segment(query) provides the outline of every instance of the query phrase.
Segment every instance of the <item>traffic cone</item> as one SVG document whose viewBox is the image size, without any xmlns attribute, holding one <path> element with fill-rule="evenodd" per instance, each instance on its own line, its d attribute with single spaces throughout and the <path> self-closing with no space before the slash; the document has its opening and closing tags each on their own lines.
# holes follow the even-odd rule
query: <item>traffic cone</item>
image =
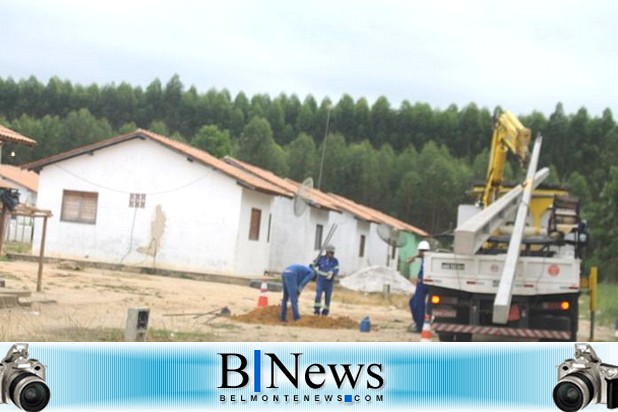
<svg viewBox="0 0 618 412">
<path fill-rule="evenodd" d="M 433 341 L 432 337 L 431 324 L 431 316 L 428 314 L 426 314 L 421 333 L 420 342 L 431 342 Z"/>
<path fill-rule="evenodd" d="M 268 306 L 268 302 L 267 289 L 268 291 L 267 279 L 264 277 L 262 280 L 260 291 L 260 295 L 258 299 L 257 306 L 259 308 Z"/>
</svg>

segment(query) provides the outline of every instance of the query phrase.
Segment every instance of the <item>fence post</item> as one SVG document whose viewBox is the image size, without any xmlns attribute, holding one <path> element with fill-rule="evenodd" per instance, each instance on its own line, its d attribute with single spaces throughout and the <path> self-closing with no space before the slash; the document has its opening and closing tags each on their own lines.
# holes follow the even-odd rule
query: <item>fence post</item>
<svg viewBox="0 0 618 412">
<path fill-rule="evenodd" d="M 590 309 L 590 333 L 589 340 L 592 341 L 594 340 L 595 314 L 597 307 L 597 287 L 598 267 L 594 266 L 590 268 L 589 283 L 589 287 Z"/>
</svg>

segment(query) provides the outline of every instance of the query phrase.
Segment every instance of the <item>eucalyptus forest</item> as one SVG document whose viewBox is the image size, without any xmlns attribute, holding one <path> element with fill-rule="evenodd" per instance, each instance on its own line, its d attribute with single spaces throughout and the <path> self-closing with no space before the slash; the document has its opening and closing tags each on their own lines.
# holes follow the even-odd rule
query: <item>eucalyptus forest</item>
<svg viewBox="0 0 618 412">
<path fill-rule="evenodd" d="M 413 102 L 414 95 L 394 107 L 385 96 L 371 102 L 345 94 L 335 101 L 327 97 L 319 101 L 312 96 L 258 94 L 249 96 L 241 91 L 233 95 L 226 89 L 201 92 L 194 87 L 186 87 L 177 74 L 164 84 L 157 78 L 144 88 L 126 83 L 80 85 L 54 77 L 45 83 L 33 77 L 25 79 L 0 78 L 0 123 L 38 141 L 32 148 L 6 143 L 2 149 L 2 162 L 18 165 L 142 128 L 185 142 L 219 157 L 232 156 L 297 181 L 312 176 L 322 191 L 336 193 L 394 216 L 438 236 L 449 232 L 456 226 L 457 204 L 474 201 L 469 196 L 472 183 L 485 180 L 494 115 L 507 107 L 485 108 L 472 102 L 462 107 L 454 105 L 438 109 L 425 102 Z M 551 168 L 547 183 L 565 185 L 581 202 L 581 213 L 592 229 L 586 266 L 597 265 L 604 280 L 618 281 L 618 130 L 609 108 L 593 117 L 584 106 L 574 113 L 567 113 L 558 101 L 553 112 L 546 114 L 535 110 L 532 100 L 530 113 L 515 113 L 525 126 L 544 137 L 540 166 Z M 512 158 L 506 169 L 506 181 L 519 182 L 526 173 Z"/>
</svg>

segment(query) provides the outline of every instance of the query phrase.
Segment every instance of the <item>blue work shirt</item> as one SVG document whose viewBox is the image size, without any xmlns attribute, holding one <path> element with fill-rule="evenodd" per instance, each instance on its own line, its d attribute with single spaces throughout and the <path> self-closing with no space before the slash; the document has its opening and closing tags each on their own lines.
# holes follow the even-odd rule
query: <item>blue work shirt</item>
<svg viewBox="0 0 618 412">
<path fill-rule="evenodd" d="M 420 268 L 418 274 L 418 280 L 422 282 L 423 281 L 424 273 L 424 257 L 421 257 Z"/>
<path fill-rule="evenodd" d="M 314 271 L 310 267 L 303 265 L 298 264 L 294 264 L 289 266 L 283 271 L 282 276 L 286 277 L 290 281 L 298 286 L 299 291 L 303 289 L 312 279 L 315 275 Z"/>
<path fill-rule="evenodd" d="M 316 264 L 317 269 L 323 272 L 332 272 L 334 276 L 338 274 L 339 270 L 339 263 L 337 258 L 333 257 L 329 259 L 326 255 L 322 255 L 318 260 Z"/>
</svg>

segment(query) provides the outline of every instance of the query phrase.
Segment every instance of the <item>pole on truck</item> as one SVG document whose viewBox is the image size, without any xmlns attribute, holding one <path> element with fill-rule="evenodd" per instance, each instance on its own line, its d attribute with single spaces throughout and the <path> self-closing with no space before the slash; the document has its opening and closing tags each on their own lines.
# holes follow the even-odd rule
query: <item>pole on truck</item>
<svg viewBox="0 0 618 412">
<path fill-rule="evenodd" d="M 492 322 L 498 324 L 506 324 L 508 319 L 517 264 L 519 259 L 522 240 L 530 202 L 534 188 L 534 180 L 536 173 L 542 141 L 542 136 L 539 134 L 535 140 L 525 181 L 523 187 L 523 192 L 522 199 L 518 207 L 514 226 L 508 248 L 502 275 L 496 296 L 494 302 Z"/>
</svg>

